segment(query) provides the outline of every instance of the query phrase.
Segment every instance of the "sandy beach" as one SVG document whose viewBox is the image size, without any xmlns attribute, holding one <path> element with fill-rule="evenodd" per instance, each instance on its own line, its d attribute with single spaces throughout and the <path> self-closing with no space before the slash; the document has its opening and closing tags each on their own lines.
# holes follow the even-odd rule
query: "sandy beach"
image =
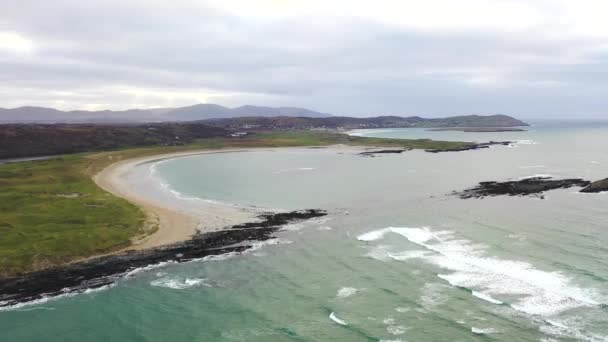
<svg viewBox="0 0 608 342">
<path fill-rule="evenodd" d="M 131 159 L 117 162 L 109 166 L 93 177 L 96 184 L 105 190 L 117 196 L 124 198 L 141 208 L 146 214 L 145 232 L 150 232 L 134 239 L 132 245 L 125 250 L 137 250 L 157 247 L 187 240 L 198 232 L 207 232 L 221 229 L 228 226 L 256 220 L 256 213 L 240 208 L 210 203 L 202 201 L 198 204 L 196 213 L 178 209 L 174 207 L 170 207 L 158 200 L 144 195 L 126 179 L 127 174 L 134 168 L 141 164 L 179 157 L 217 153 L 226 153 L 245 152 L 245 150 L 205 150 L 160 155 Z"/>
<path fill-rule="evenodd" d="M 139 165 L 168 159 L 198 155 L 221 153 L 239 153 L 255 151 L 273 151 L 289 149 L 301 149 L 306 147 L 288 148 L 230 149 L 191 151 L 151 156 L 120 161 L 112 164 L 93 177 L 96 184 L 105 190 L 117 196 L 124 198 L 141 208 L 146 214 L 145 232 L 142 236 L 134 238 L 132 245 L 120 251 L 147 249 L 175 243 L 187 240 L 198 232 L 207 232 L 220 230 L 226 227 L 242 223 L 256 221 L 258 212 L 251 209 L 242 208 L 202 201 L 198 202 L 196 211 L 187 211 L 175 206 L 171 207 L 159 200 L 143 194 L 127 180 L 127 176 L 130 171 Z M 357 153 L 371 148 L 369 147 L 358 147 L 341 145 L 322 147 L 337 152 L 346 152 Z"/>
</svg>

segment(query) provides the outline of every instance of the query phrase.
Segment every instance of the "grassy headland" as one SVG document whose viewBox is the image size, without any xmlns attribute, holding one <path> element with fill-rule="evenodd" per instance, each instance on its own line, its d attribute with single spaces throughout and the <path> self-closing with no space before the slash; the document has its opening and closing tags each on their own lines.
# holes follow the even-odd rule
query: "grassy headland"
<svg viewBox="0 0 608 342">
<path fill-rule="evenodd" d="M 140 209 L 123 199 L 114 196 L 97 187 L 91 177 L 107 166 L 117 161 L 146 156 L 185 151 L 230 148 L 320 146 L 340 144 L 360 146 L 396 147 L 410 149 L 433 149 L 462 147 L 468 143 L 436 141 L 426 139 L 412 140 L 354 137 L 339 133 L 308 131 L 287 131 L 283 132 L 260 133 L 240 138 L 215 138 L 201 139 L 187 145 L 137 148 L 131 148 L 104 152 L 70 155 L 44 160 L 0 165 L 0 277 L 10 276 L 29 271 L 46 268 L 93 255 L 110 252 L 128 246 L 132 238 L 145 233 L 144 228 L 145 215 Z"/>
</svg>

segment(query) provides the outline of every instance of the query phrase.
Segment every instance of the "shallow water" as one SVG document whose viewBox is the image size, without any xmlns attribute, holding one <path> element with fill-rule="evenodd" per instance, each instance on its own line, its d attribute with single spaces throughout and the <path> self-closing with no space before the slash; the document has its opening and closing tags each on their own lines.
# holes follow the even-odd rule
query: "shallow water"
<svg viewBox="0 0 608 342">
<path fill-rule="evenodd" d="M 194 207 L 199 199 L 266 208 L 287 209 L 322 208 L 330 212 L 329 217 L 289 226 L 274 239 L 246 253 L 181 264 L 170 264 L 146 269 L 122 280 L 110 289 L 53 300 L 0 313 L 1 341 L 348 341 L 608 341 L 608 194 L 576 194 L 576 188 L 549 192 L 545 199 L 512 197 L 461 200 L 448 194 L 486 180 L 503 180 L 547 173 L 558 177 L 582 177 L 594 180 L 608 177 L 608 146 L 605 142 L 608 126 L 596 123 L 582 124 L 539 122 L 528 132 L 487 133 L 431 132 L 418 129 L 401 129 L 370 133 L 375 136 L 477 141 L 498 140 L 519 140 L 515 147 L 495 147 L 485 150 L 454 153 L 430 154 L 419 151 L 369 158 L 328 150 L 308 149 L 205 155 L 143 165 L 133 174 L 138 177 L 151 174 L 168 187 L 145 190 Z"/>
</svg>

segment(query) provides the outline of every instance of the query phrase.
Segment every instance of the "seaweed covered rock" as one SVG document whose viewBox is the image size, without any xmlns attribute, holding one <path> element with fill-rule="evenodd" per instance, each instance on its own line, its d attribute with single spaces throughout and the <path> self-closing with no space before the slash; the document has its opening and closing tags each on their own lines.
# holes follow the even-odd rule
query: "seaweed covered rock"
<svg viewBox="0 0 608 342">
<path fill-rule="evenodd" d="M 475 187 L 458 192 L 453 193 L 463 199 L 476 198 L 483 198 L 489 196 L 498 196 L 502 195 L 515 196 L 522 196 L 535 195 L 543 198 L 541 195 L 544 191 L 574 187 L 584 187 L 588 186 L 592 183 L 586 180 L 577 178 L 567 179 L 553 179 L 550 177 L 532 177 L 514 181 L 497 182 L 495 181 L 481 182 Z"/>
<path fill-rule="evenodd" d="M 585 193 L 595 193 L 604 192 L 608 191 L 608 178 L 602 180 L 596 181 L 590 184 L 581 190 L 580 192 Z"/>
</svg>

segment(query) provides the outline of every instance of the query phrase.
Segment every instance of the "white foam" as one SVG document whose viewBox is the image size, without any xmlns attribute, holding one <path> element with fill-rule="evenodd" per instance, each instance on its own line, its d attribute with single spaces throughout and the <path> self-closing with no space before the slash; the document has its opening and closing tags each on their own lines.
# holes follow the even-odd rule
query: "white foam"
<svg viewBox="0 0 608 342">
<path fill-rule="evenodd" d="M 481 328 L 471 327 L 471 332 L 472 332 L 476 334 L 493 334 L 497 332 L 495 329 L 491 328 L 487 328 L 483 329 Z"/>
<path fill-rule="evenodd" d="M 163 278 L 161 279 L 155 280 L 150 283 L 150 285 L 158 287 L 162 287 L 174 289 L 186 289 L 196 287 L 213 287 L 206 278 Z"/>
<path fill-rule="evenodd" d="M 329 316 L 330 319 L 338 324 L 345 326 L 348 325 L 345 321 L 337 317 L 335 313 L 333 312 L 331 312 L 331 314 Z"/>
<path fill-rule="evenodd" d="M 367 256 L 374 259 L 382 261 L 387 261 L 391 259 L 391 258 L 387 249 L 388 247 L 389 246 L 379 245 L 380 246 L 375 246 L 365 255 Z"/>
<path fill-rule="evenodd" d="M 359 292 L 359 290 L 355 288 L 351 287 L 343 287 L 338 290 L 337 295 L 338 298 L 346 298 L 351 296 Z"/>
<path fill-rule="evenodd" d="M 539 178 L 554 178 L 554 176 L 550 174 L 533 174 L 535 175 L 519 177 L 518 179 L 522 180 L 526 179 Z"/>
<path fill-rule="evenodd" d="M 390 325 L 395 324 L 395 319 L 392 317 L 388 317 L 384 319 L 383 318 L 383 323 L 387 325 Z"/>
<path fill-rule="evenodd" d="M 200 259 L 200 260 L 205 261 L 220 261 L 229 259 L 239 255 L 241 254 L 238 252 L 230 252 L 228 253 L 216 255 L 212 255 L 206 256 Z"/>
<path fill-rule="evenodd" d="M 448 298 L 444 291 L 448 289 L 446 285 L 435 283 L 426 283 L 422 289 L 422 292 L 419 298 L 420 305 L 427 309 L 431 309 L 437 306 L 443 305 L 447 302 Z"/>
<path fill-rule="evenodd" d="M 568 329 L 569 327 L 562 323 L 554 320 L 551 320 L 547 319 L 546 322 L 554 326 L 565 329 Z"/>
<path fill-rule="evenodd" d="M 527 237 L 523 235 L 511 233 L 512 234 L 507 235 L 508 238 L 520 241 L 521 242 L 526 241 L 527 239 Z"/>
<path fill-rule="evenodd" d="M 403 326 L 395 325 L 391 325 L 387 327 L 387 332 L 393 335 L 402 335 L 406 332 L 407 328 Z"/>
<path fill-rule="evenodd" d="M 574 324 L 566 323 L 554 320 L 545 320 L 546 324 L 540 326 L 540 331 L 543 333 L 552 337 L 563 339 L 594 342 L 608 342 L 608 336 L 602 336 L 592 333 L 586 332 L 582 330 Z"/>
<path fill-rule="evenodd" d="M 281 230 L 286 231 L 298 231 L 304 228 L 306 224 L 302 223 L 291 223 L 293 224 L 288 224 L 283 226 L 281 229 Z"/>
<path fill-rule="evenodd" d="M 517 140 L 515 143 L 519 145 L 535 145 L 539 144 L 538 142 L 531 140 L 527 140 L 523 139 L 525 140 Z"/>
<path fill-rule="evenodd" d="M 421 259 L 453 272 L 437 275 L 452 285 L 470 289 L 491 298 L 495 295 L 509 295 L 516 298 L 510 304 L 513 309 L 529 314 L 549 317 L 574 308 L 596 306 L 602 303 L 606 303 L 606 299 L 600 297 L 595 289 L 580 287 L 572 284 L 572 280 L 561 273 L 539 270 L 529 263 L 485 256 L 486 246 L 455 238 L 454 233 L 447 231 L 433 231 L 428 228 L 409 228 L 389 227 L 362 235 L 364 241 L 372 240 L 376 237 L 385 235 L 390 232 L 398 234 L 412 242 L 427 249 L 431 254 L 417 254 Z M 421 297 L 424 306 L 440 304 L 443 300 L 440 289 L 427 284 Z"/>
<path fill-rule="evenodd" d="M 251 248 L 243 252 L 245 254 L 257 251 L 261 249 L 266 246 L 289 244 L 293 243 L 293 241 L 284 239 L 276 238 L 272 238 L 274 239 L 270 239 L 263 241 L 256 241 L 251 244 Z"/>
<path fill-rule="evenodd" d="M 149 265 L 142 267 L 133 269 L 129 271 L 125 274 L 125 277 L 130 277 L 141 272 L 155 269 L 164 267 L 165 266 L 169 264 L 176 263 L 176 261 L 163 261 L 165 262 L 160 262 L 156 264 Z"/>
<path fill-rule="evenodd" d="M 76 290 L 72 292 L 67 292 L 63 294 L 55 296 L 47 296 L 43 295 L 41 298 L 31 301 L 20 303 L 13 305 L 0 307 L 0 312 L 4 311 L 21 310 L 30 306 L 43 304 L 48 302 L 66 298 L 72 297 L 83 294 L 89 294 L 104 291 L 111 288 L 116 285 L 114 283 L 92 289 Z M 0 300 L 0 306 L 4 305 L 7 303 Z M 64 289 L 65 292 L 69 289 Z"/>
<path fill-rule="evenodd" d="M 374 241 L 380 239 L 386 234 L 392 231 L 389 227 L 385 229 L 381 229 L 369 232 L 358 236 L 357 239 L 360 241 L 365 241 L 369 242 L 370 241 Z"/>
<path fill-rule="evenodd" d="M 504 303 L 500 301 L 496 299 L 495 299 L 489 295 L 479 292 L 475 291 L 471 291 L 473 296 L 491 303 L 499 305 L 503 304 Z"/>
<path fill-rule="evenodd" d="M 388 253 L 388 256 L 393 259 L 401 261 L 412 259 L 421 258 L 428 256 L 434 252 L 423 250 L 412 250 L 410 251 L 406 251 L 398 253 Z"/>
</svg>

